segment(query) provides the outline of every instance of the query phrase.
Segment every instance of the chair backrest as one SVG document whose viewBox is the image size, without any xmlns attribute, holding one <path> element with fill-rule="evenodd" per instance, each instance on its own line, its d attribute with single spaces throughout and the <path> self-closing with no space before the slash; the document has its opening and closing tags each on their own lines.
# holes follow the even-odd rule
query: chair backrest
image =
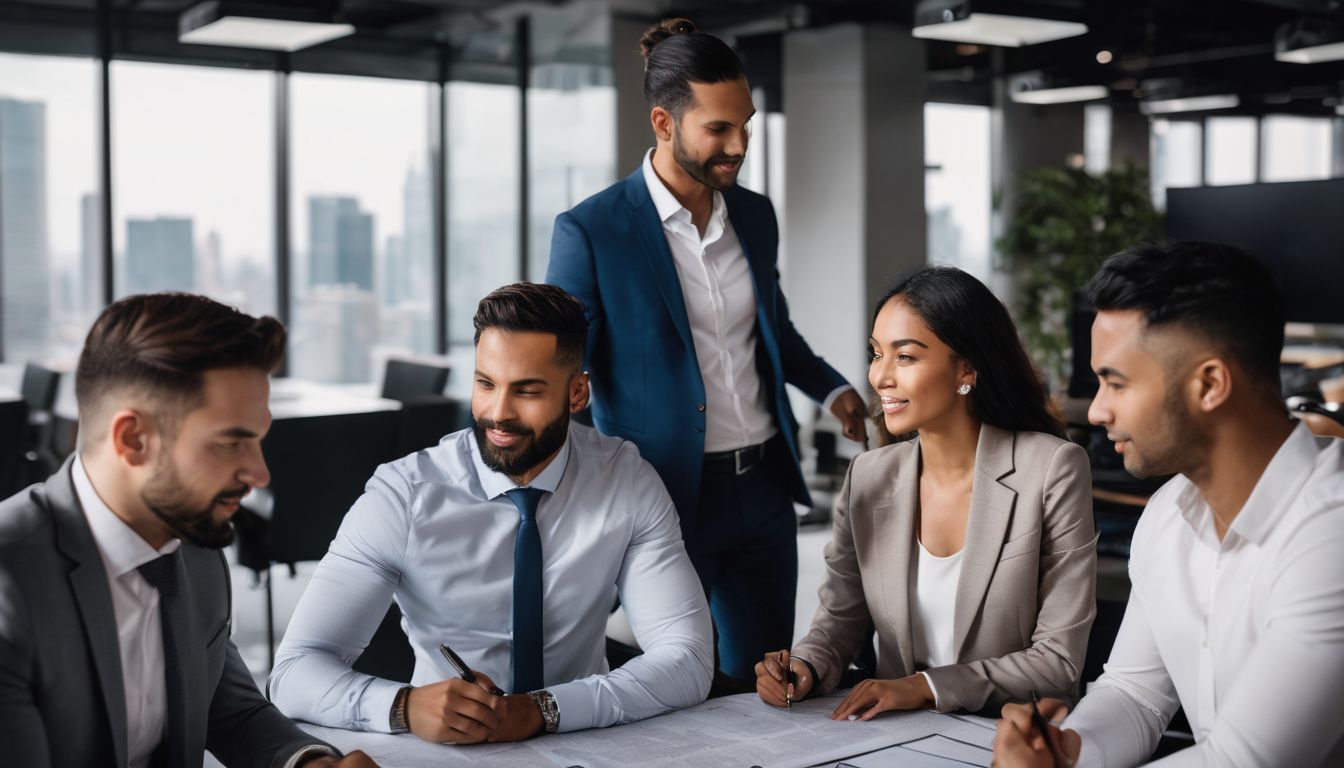
<svg viewBox="0 0 1344 768">
<path fill-rule="evenodd" d="M 28 418 L 28 403 L 22 399 L 0 401 L 0 499 L 7 498 L 22 489 L 27 479 L 27 474 L 23 470 L 27 448 Z"/>
<path fill-rule="evenodd" d="M 404 402 L 417 399 L 442 395 L 447 383 L 450 370 L 448 366 L 441 366 L 396 359 L 389 359 L 386 364 L 382 393 L 382 397 Z"/>
<path fill-rule="evenodd" d="M 59 372 L 31 363 L 25 363 L 21 387 L 21 394 L 32 412 L 50 412 L 55 404 L 60 376 Z"/>
<path fill-rule="evenodd" d="M 276 420 L 263 443 L 263 452 L 269 466 L 274 504 L 269 527 L 271 560 L 286 564 L 319 560 L 324 556 L 346 513 L 363 492 L 365 485 L 378 465 L 396 459 L 399 416 L 397 411 L 376 412 Z"/>
<path fill-rule="evenodd" d="M 444 396 L 437 396 L 428 398 L 406 401 L 400 413 L 398 455 L 406 455 L 435 445 L 446 435 L 470 425 L 470 419 L 465 414 L 466 410 L 460 401 Z"/>
</svg>

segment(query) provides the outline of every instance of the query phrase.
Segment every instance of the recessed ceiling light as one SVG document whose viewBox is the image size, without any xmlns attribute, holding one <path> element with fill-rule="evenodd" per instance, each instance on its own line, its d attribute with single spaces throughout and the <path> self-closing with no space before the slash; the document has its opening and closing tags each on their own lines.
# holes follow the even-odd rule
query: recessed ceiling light
<svg viewBox="0 0 1344 768">
<path fill-rule="evenodd" d="M 1099 85 L 1086 85 L 1017 91 L 1010 94 L 1011 100 L 1017 103 L 1036 104 L 1053 104 L 1095 100 L 1105 98 L 1109 95 L 1107 88 Z"/>
<path fill-rule="evenodd" d="M 185 43 L 262 49 L 292 52 L 352 34 L 355 30 L 352 25 L 343 23 L 328 23 L 312 18 L 292 18 L 295 8 L 276 5 L 233 5 L 212 0 L 194 5 L 179 16 L 179 42 Z"/>
<path fill-rule="evenodd" d="M 1239 107 L 1239 97 L 1234 94 L 1215 95 L 1145 101 L 1140 103 L 1140 111 L 1147 115 L 1206 111 Z"/>
<path fill-rule="evenodd" d="M 1084 23 L 973 11 L 969 0 L 924 0 L 916 6 L 912 35 L 917 38 L 1010 47 L 1021 47 L 1086 34 L 1089 28 Z"/>
<path fill-rule="evenodd" d="M 1108 50 L 1101 50 L 1096 55 L 1096 60 L 1098 63 L 1103 65 L 1111 63 L 1113 59 L 1113 54 Z"/>
</svg>

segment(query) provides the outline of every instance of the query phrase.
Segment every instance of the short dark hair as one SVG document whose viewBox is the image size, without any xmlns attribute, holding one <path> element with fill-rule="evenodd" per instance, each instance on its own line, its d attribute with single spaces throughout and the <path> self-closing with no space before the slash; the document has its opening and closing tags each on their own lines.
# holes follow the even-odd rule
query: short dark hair
<svg viewBox="0 0 1344 768">
<path fill-rule="evenodd" d="M 1250 380 L 1278 398 L 1281 391 L 1279 368 L 1285 333 L 1284 307 L 1274 279 L 1269 270 L 1247 251 L 1230 245 L 1188 241 L 1168 241 L 1141 244 L 1108 258 L 1086 288 L 1097 310 L 1141 310 L 1147 328 L 1178 326 L 1192 331 L 1217 346 L 1243 369 Z"/>
<path fill-rule="evenodd" d="M 496 289 L 480 301 L 473 320 L 475 331 L 474 342 L 478 344 L 483 331 L 489 328 L 510 332 L 535 332 L 553 334 L 557 340 L 557 361 L 560 365 L 579 367 L 582 363 L 588 324 L 582 302 L 556 286 L 529 282 L 519 282 Z"/>
<path fill-rule="evenodd" d="M 1006 307 L 984 284 L 966 272 L 952 267 L 926 267 L 906 276 L 879 301 L 874 312 L 874 318 L 890 300 L 899 299 L 920 316 L 929 328 L 977 373 L 977 381 L 971 397 L 974 415 L 981 421 L 1010 431 L 1035 431 L 1064 437 L 1063 425 L 1049 408 L 1047 390 L 1021 343 Z"/>
<path fill-rule="evenodd" d="M 167 292 L 128 296 L 104 308 L 88 333 L 76 370 L 75 391 L 83 427 L 89 426 L 84 417 L 98 418 L 104 397 L 123 388 L 134 388 L 172 409 L 164 413 L 176 414 L 200 401 L 205 371 L 226 368 L 252 368 L 269 373 L 275 369 L 283 356 L 286 334 L 284 326 L 272 316 L 254 317 L 208 298 L 190 293 Z M 94 430 L 91 437 L 101 434 Z"/>
<path fill-rule="evenodd" d="M 743 76 L 741 61 L 731 47 L 717 37 L 697 30 L 694 24 L 685 18 L 669 18 L 648 28 L 641 37 L 640 46 L 645 62 L 644 93 L 650 106 L 660 106 L 666 109 L 678 120 L 695 101 L 689 84 L 693 82 L 708 84 L 735 80 Z"/>
</svg>

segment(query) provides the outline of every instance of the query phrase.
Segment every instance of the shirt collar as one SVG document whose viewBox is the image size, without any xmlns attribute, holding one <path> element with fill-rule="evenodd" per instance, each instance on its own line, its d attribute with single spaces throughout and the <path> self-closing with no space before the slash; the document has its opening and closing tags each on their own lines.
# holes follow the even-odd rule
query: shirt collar
<svg viewBox="0 0 1344 768">
<path fill-rule="evenodd" d="M 481 456 L 479 447 L 473 433 L 467 440 L 473 466 L 486 498 L 492 500 L 519 486 L 506 474 L 494 471 L 485 465 Z M 567 435 L 565 440 L 557 454 L 550 464 L 526 486 L 554 493 L 563 477 L 570 454 L 571 435 Z"/>
<path fill-rule="evenodd" d="M 180 539 L 173 538 L 157 551 L 107 506 L 98 494 L 82 463 L 82 456 L 77 455 L 72 465 L 72 478 L 78 499 L 89 523 L 92 534 L 110 573 L 118 578 L 146 563 L 179 549 L 181 545 Z"/>
<path fill-rule="evenodd" d="M 1265 468 L 1246 501 L 1230 525 L 1228 532 L 1259 546 L 1269 533 L 1274 523 L 1294 501 L 1296 493 L 1315 464 L 1317 449 L 1314 439 L 1304 424 L 1299 423 L 1292 431 Z M 1176 503 L 1179 511 L 1198 536 L 1205 538 L 1217 549 L 1218 545 L 1213 524 L 1212 511 L 1196 486 L 1189 481 L 1178 497 Z"/>
<path fill-rule="evenodd" d="M 674 218 L 683 219 L 688 225 L 691 221 L 691 214 L 676 198 L 657 175 L 652 165 L 652 160 L 655 150 L 649 149 L 642 164 L 643 177 L 661 221 L 665 223 Z M 726 209 L 721 192 L 714 190 L 710 221 L 721 225 L 726 214 Z M 710 234 L 710 228 L 706 228 L 706 239 Z"/>
</svg>

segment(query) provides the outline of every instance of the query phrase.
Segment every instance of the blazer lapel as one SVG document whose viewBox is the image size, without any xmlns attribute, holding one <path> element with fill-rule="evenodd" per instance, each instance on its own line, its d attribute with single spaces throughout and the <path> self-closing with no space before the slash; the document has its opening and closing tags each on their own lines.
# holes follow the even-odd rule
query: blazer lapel
<svg viewBox="0 0 1344 768">
<path fill-rule="evenodd" d="M 904 674 L 911 674 L 914 670 L 914 650 L 911 623 L 909 586 L 912 566 L 919 482 L 919 448 L 917 438 L 912 441 L 910 452 L 892 451 L 895 460 L 892 473 L 876 472 L 876 477 L 891 477 L 891 497 L 875 505 L 873 511 L 877 533 L 877 555 L 880 565 L 883 603 L 891 608 L 885 619 L 896 638 Z"/>
<path fill-rule="evenodd" d="M 954 652 L 958 662 L 972 625 L 979 613 L 990 582 L 995 571 L 1015 504 L 1016 492 L 999 481 L 1014 471 L 1013 452 L 1015 436 L 1010 432 L 984 423 L 978 442 L 970 511 L 954 610 Z"/>
<path fill-rule="evenodd" d="M 105 567 L 75 492 L 71 475 L 72 462 L 77 458 L 71 455 L 56 475 L 47 481 L 45 489 L 50 511 L 56 527 L 57 546 L 73 565 L 69 573 L 69 579 L 81 616 L 87 644 L 94 662 L 105 709 L 109 719 L 117 767 L 126 768 L 128 760 L 127 731 L 127 718 L 116 621 Z"/>
<path fill-rule="evenodd" d="M 638 236 L 661 295 L 678 334 L 688 350 L 694 356 L 695 350 L 686 307 L 681 285 L 657 209 L 648 191 L 641 167 L 625 179 L 627 201 L 630 205 L 629 213 L 634 229 Z"/>
</svg>

